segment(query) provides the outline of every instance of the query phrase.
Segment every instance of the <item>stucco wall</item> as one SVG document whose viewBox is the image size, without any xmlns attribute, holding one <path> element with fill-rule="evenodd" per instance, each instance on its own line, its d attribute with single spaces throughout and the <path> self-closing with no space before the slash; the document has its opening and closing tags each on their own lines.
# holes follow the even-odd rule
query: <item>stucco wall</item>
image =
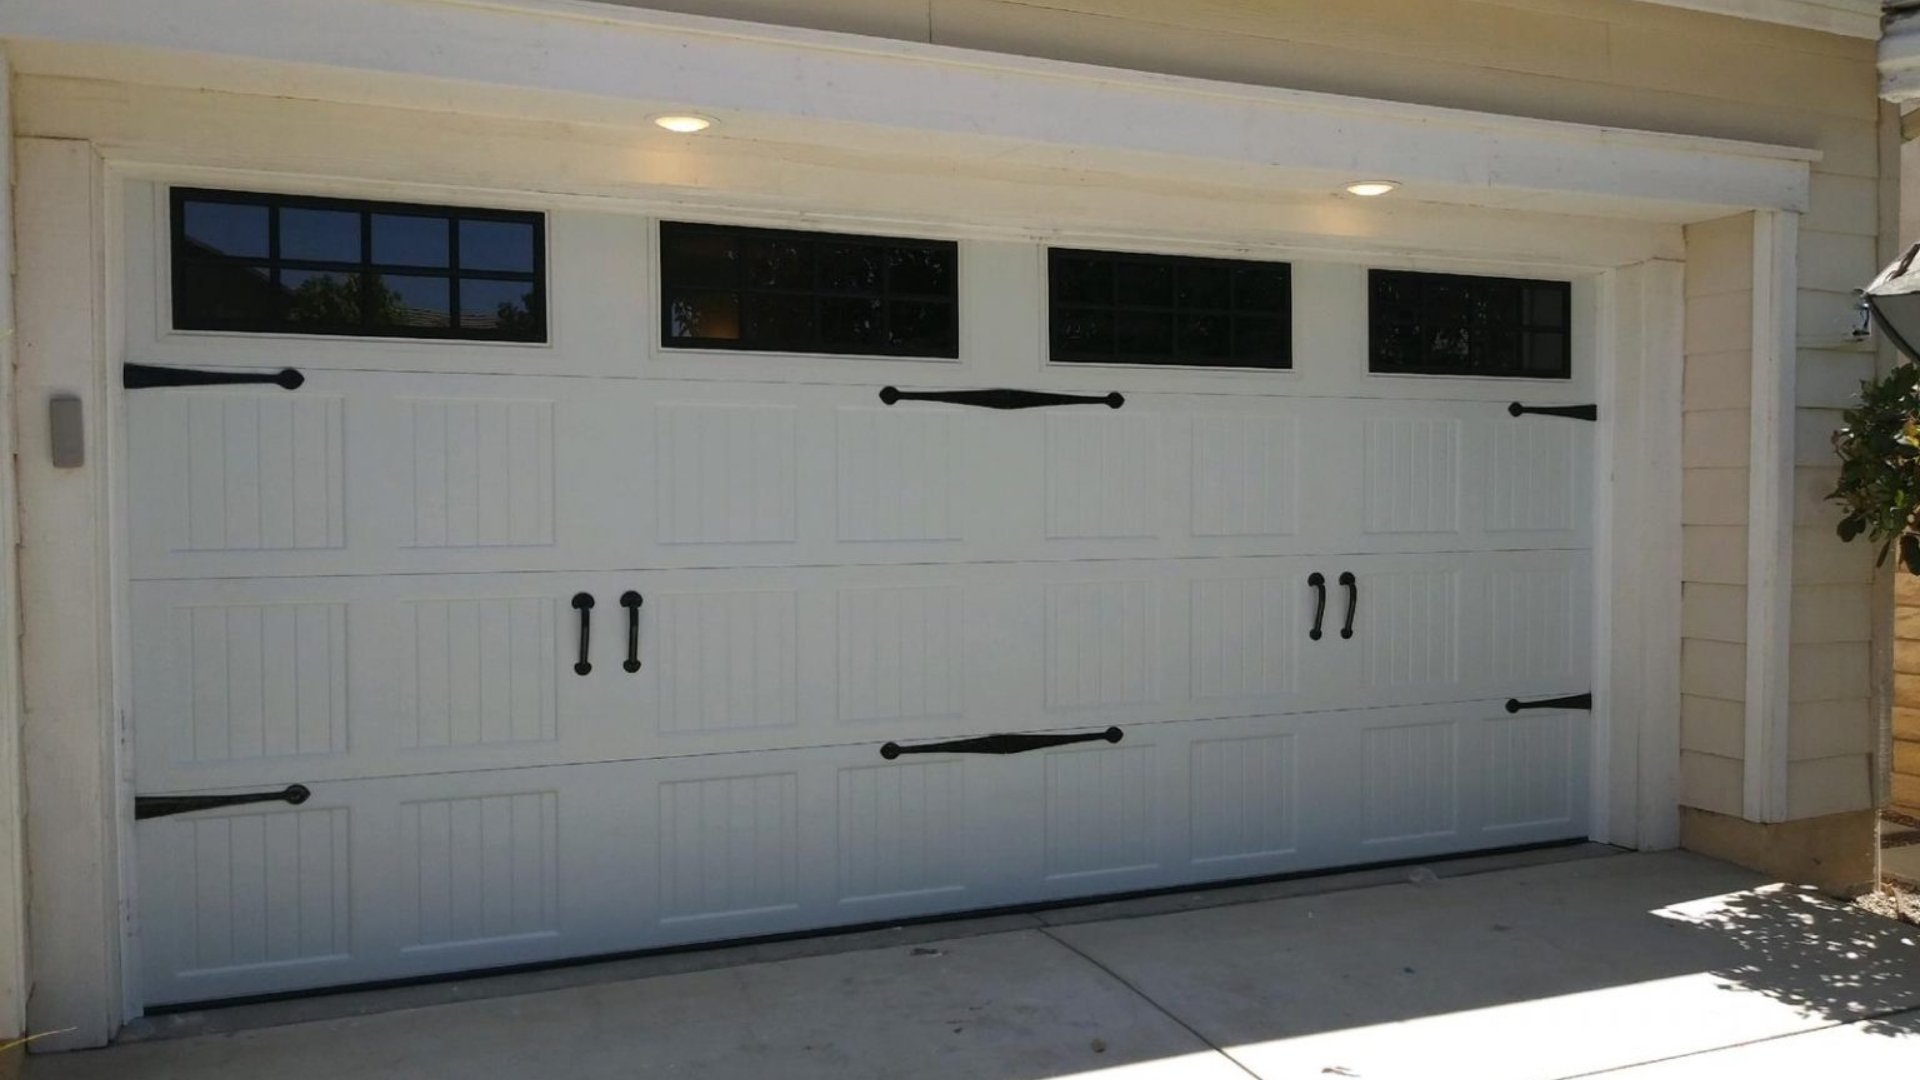
<svg viewBox="0 0 1920 1080">
<path fill-rule="evenodd" d="M 1841 345 L 1854 317 L 1852 294 L 1890 254 L 1897 201 L 1897 120 L 1877 102 L 1873 42 L 1626 0 L 1349 0 L 1333 6 L 1314 0 L 691 0 L 638 0 L 638 5 L 1180 74 L 1590 123 L 1785 143 L 1822 150 L 1798 242 L 1798 354 L 1787 815 L 1807 818 L 1874 804 L 1873 566 L 1865 548 L 1839 544 L 1824 496 L 1834 479 L 1827 436 L 1861 380 L 1876 369 L 1875 351 Z M 1745 637 L 1747 438 L 1745 429 L 1750 311 L 1739 297 L 1742 219 L 1694 231 L 1713 265 L 1688 272 L 1704 309 L 1688 317 L 1685 714 L 1683 802 L 1719 812 L 1740 813 Z"/>
</svg>

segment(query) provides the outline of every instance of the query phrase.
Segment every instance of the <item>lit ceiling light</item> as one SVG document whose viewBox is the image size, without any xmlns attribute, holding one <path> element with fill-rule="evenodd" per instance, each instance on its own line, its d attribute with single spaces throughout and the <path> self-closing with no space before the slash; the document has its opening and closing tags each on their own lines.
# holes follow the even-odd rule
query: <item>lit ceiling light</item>
<svg viewBox="0 0 1920 1080">
<path fill-rule="evenodd" d="M 707 117 L 690 114 L 671 114 L 654 117 L 653 122 L 658 126 L 673 133 L 686 134 L 701 132 L 711 127 L 715 121 Z"/>
<path fill-rule="evenodd" d="M 1399 186 L 1398 182 L 1381 180 L 1357 181 L 1346 186 L 1346 191 L 1353 195 L 1363 197 L 1375 197 L 1384 195 L 1396 190 Z"/>
</svg>

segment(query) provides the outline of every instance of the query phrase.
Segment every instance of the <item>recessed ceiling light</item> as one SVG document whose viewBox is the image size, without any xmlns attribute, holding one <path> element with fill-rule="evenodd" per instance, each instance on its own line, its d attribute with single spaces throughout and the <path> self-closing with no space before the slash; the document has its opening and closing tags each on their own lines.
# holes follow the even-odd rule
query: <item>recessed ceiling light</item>
<svg viewBox="0 0 1920 1080">
<path fill-rule="evenodd" d="M 1398 182 L 1381 180 L 1351 182 L 1346 188 L 1347 192 L 1356 196 L 1365 197 L 1375 197 L 1387 194 L 1399 188 Z"/>
<path fill-rule="evenodd" d="M 707 117 L 691 114 L 671 114 L 654 117 L 653 121 L 656 125 L 668 131 L 681 134 L 687 134 L 701 132 L 711 127 L 715 121 Z"/>
</svg>

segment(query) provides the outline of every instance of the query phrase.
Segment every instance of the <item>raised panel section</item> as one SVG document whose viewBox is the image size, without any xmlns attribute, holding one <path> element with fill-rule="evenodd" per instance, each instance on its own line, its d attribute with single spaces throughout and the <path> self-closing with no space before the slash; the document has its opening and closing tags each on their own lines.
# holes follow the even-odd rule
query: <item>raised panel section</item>
<svg viewBox="0 0 1920 1080">
<path fill-rule="evenodd" d="M 1571 786 L 1570 719 L 1566 714 L 1548 713 L 1494 718 L 1484 721 L 1486 822 L 1490 828 L 1514 827 L 1561 822 L 1571 818 Z"/>
<path fill-rule="evenodd" d="M 343 401 L 339 397 L 276 395 L 191 395 L 175 414 L 184 426 L 179 436 L 184 442 L 185 530 L 173 546 L 175 550 L 208 551 L 335 549 L 345 545 L 343 482 Z"/>
<path fill-rule="evenodd" d="M 838 474 L 838 536 L 843 541 L 928 541 L 960 539 L 961 534 L 953 503 L 961 489 L 958 458 L 960 417 L 946 410 L 843 408 L 837 412 Z"/>
<path fill-rule="evenodd" d="M 405 710 L 400 742 L 407 747 L 436 747 L 552 740 L 557 736 L 556 711 L 556 604 L 548 597 L 413 600 L 405 605 L 409 612 L 408 656 L 403 659 Z"/>
<path fill-rule="evenodd" d="M 1048 586 L 1045 594 L 1046 700 L 1050 709 L 1070 709 L 1153 701 L 1160 696 L 1156 646 L 1159 639 L 1159 621 L 1152 584 L 1142 581 L 1056 583 Z"/>
<path fill-rule="evenodd" d="M 408 474 L 412 527 L 407 546 L 422 548 L 522 546 L 554 544 L 554 403 L 542 400 L 487 400 L 413 399 L 402 402 L 409 420 L 412 463 Z"/>
<path fill-rule="evenodd" d="M 659 429 L 658 487 L 660 540 L 665 543 L 737 543 L 794 541 L 797 528 L 796 473 L 796 411 L 793 407 L 698 404 L 662 404 L 657 410 Z"/>
<path fill-rule="evenodd" d="M 1195 742 L 1191 749 L 1191 786 L 1192 858 L 1196 864 L 1286 854 L 1295 849 L 1297 821 L 1294 736 L 1278 735 Z"/>
<path fill-rule="evenodd" d="M 175 945 L 184 974 L 242 967 L 308 962 L 351 954 L 349 819 L 346 808 L 292 810 L 181 820 L 165 826 L 183 838 L 188 909 L 176 927 L 188 940 Z"/>
<path fill-rule="evenodd" d="M 346 605 L 334 603 L 194 605 L 176 609 L 176 622 L 189 680 L 190 762 L 220 762 L 309 754 L 338 754 L 346 751 L 348 736 Z M 165 723 L 165 715 L 155 714 L 150 722 Z"/>
<path fill-rule="evenodd" d="M 1261 697 L 1286 694 L 1295 691 L 1297 642 L 1305 633 L 1299 583 L 1278 579 L 1202 579 L 1191 584 L 1193 696 L 1204 699 Z"/>
<path fill-rule="evenodd" d="M 1437 419 L 1375 418 L 1366 420 L 1363 438 L 1363 470 L 1364 530 L 1369 533 L 1451 533 L 1459 530 L 1461 424 L 1457 421 Z"/>
<path fill-rule="evenodd" d="M 1154 751 L 1146 747 L 1120 747 L 1111 749 L 1052 753 L 1046 759 L 1045 796 L 1045 872 L 1050 879 L 1140 869 L 1156 865 L 1158 828 L 1151 786 Z"/>
<path fill-rule="evenodd" d="M 1149 416 L 1058 413 L 1046 417 L 1046 536 L 1055 539 L 1086 538 L 1136 538 L 1156 536 L 1155 497 L 1160 455 L 1155 420 Z"/>
<path fill-rule="evenodd" d="M 1380 728 L 1366 732 L 1364 739 L 1364 837 L 1366 843 L 1405 840 L 1450 834 L 1457 831 L 1458 772 L 1455 749 L 1456 729 L 1452 722 Z"/>
<path fill-rule="evenodd" d="M 670 734 L 787 726 L 797 722 L 797 597 L 792 591 L 743 591 L 664 594 L 648 605 L 658 612 L 649 627 L 657 640 L 660 732 Z"/>
<path fill-rule="evenodd" d="M 1367 686 L 1380 689 L 1457 681 L 1459 675 L 1458 652 L 1458 574 L 1452 570 L 1367 574 L 1360 579 L 1361 607 L 1356 622 L 1356 637 L 1364 644 L 1364 670 Z"/>
<path fill-rule="evenodd" d="M 763 912 L 794 907 L 798 902 L 798 784 L 794 773 L 691 780 L 660 785 L 660 905 L 663 921 L 671 922 Z"/>
<path fill-rule="evenodd" d="M 962 889 L 966 849 L 964 826 L 964 765 L 955 761 L 928 762 L 844 769 L 839 772 L 839 895 L 843 901 L 866 901 Z"/>
<path fill-rule="evenodd" d="M 1569 677 L 1577 670 L 1575 621 L 1587 615 L 1573 606 L 1579 593 L 1571 568 L 1493 570 L 1487 576 L 1487 622 L 1485 639 L 1488 651 L 1490 677 L 1496 680 L 1522 680 L 1533 682 Z"/>
<path fill-rule="evenodd" d="M 847 589 L 839 593 L 840 716 L 845 721 L 865 721 L 959 716 L 964 710 L 965 650 L 962 590 L 953 586 Z"/>
<path fill-rule="evenodd" d="M 1264 536 L 1293 535 L 1297 526 L 1298 460 L 1297 422 L 1291 417 L 1236 415 L 1195 417 L 1193 421 L 1193 453 L 1190 482 L 1192 495 L 1192 534 L 1203 537 Z"/>
<path fill-rule="evenodd" d="M 401 911 L 407 920 L 406 943 L 409 948 L 442 947 L 556 932 L 558 924 L 558 796 L 547 791 L 415 802 L 399 808 L 403 878 Z"/>
<path fill-rule="evenodd" d="M 1575 522 L 1574 426 L 1566 421 L 1531 423 L 1521 420 L 1493 425 L 1488 434 L 1488 466 L 1484 481 L 1487 530 L 1492 532 L 1521 531 L 1553 531 L 1570 529 Z"/>
</svg>

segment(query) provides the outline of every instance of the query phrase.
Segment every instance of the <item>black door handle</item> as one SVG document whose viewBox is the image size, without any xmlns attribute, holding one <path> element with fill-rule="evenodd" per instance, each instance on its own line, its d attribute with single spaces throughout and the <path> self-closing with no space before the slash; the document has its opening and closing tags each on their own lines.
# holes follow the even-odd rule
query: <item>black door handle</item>
<svg viewBox="0 0 1920 1080">
<path fill-rule="evenodd" d="M 1507 713 L 1516 713 L 1523 710 L 1542 709 L 1567 710 L 1592 710 L 1592 693 L 1582 694 L 1524 702 L 1518 699 L 1509 699 L 1505 705 Z"/>
<path fill-rule="evenodd" d="M 1357 578 L 1352 572 L 1342 572 L 1338 583 L 1348 590 L 1346 614 L 1340 636 L 1344 639 L 1353 638 L 1358 599 Z"/>
<path fill-rule="evenodd" d="M 979 737 L 908 746 L 889 741 L 880 748 L 880 755 L 889 761 L 910 754 L 956 753 L 1007 755 L 1070 744 L 1100 741 L 1119 743 L 1124 733 L 1117 727 L 1110 727 L 1101 732 L 1055 735 L 1029 734 L 997 734 Z"/>
<path fill-rule="evenodd" d="M 1309 575 L 1308 584 L 1315 592 L 1315 603 L 1312 624 L 1309 634 L 1310 640 L 1319 641 L 1323 636 L 1322 627 L 1326 606 L 1326 581 L 1323 574 L 1316 571 Z"/>
<path fill-rule="evenodd" d="M 1510 416 L 1517 417 L 1530 414 L 1593 421 L 1598 420 L 1598 408 L 1596 404 L 1565 406 L 1529 406 L 1516 401 L 1509 404 L 1508 411 Z"/>
<path fill-rule="evenodd" d="M 1091 396 L 1013 389 L 992 389 L 937 391 L 902 391 L 892 385 L 880 389 L 879 396 L 884 405 L 892 405 L 902 400 L 939 402 L 1005 410 L 1030 408 L 1054 405 L 1104 404 L 1113 409 L 1120 409 L 1126 401 L 1119 392 Z"/>
<path fill-rule="evenodd" d="M 572 598 L 572 607 L 580 612 L 579 623 L 578 659 L 574 667 L 575 675 L 584 676 L 591 672 L 592 666 L 589 660 L 591 628 L 591 611 L 595 603 L 594 598 L 589 593 L 579 592 Z"/>
<path fill-rule="evenodd" d="M 620 598 L 621 605 L 627 610 L 628 640 L 627 656 L 623 664 L 623 669 L 629 673 L 637 673 L 641 668 L 641 663 L 638 657 L 639 643 L 639 615 L 643 597 L 637 591 L 627 590 Z"/>
<path fill-rule="evenodd" d="M 287 390 L 297 390 L 304 382 L 304 375 L 296 369 L 288 368 L 272 373 L 212 371 L 132 363 L 125 363 L 123 367 L 123 387 L 129 389 L 237 384 L 272 384 Z"/>
<path fill-rule="evenodd" d="M 280 791 L 219 795 L 185 796 L 141 796 L 135 798 L 135 820 L 144 820 L 195 811 L 266 802 L 282 802 L 298 806 L 310 798 L 311 792 L 305 785 L 291 784 Z"/>
</svg>

